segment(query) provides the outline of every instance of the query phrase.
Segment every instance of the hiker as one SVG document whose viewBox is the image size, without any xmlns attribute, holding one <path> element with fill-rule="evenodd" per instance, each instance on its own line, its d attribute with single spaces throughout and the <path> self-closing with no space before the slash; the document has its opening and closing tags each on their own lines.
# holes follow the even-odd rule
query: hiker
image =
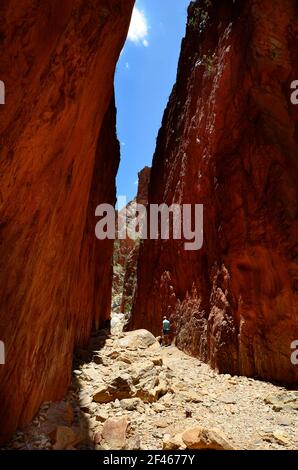
<svg viewBox="0 0 298 470">
<path fill-rule="evenodd" d="M 168 346 L 170 343 L 170 322 L 165 315 L 163 318 L 162 326 L 163 325 L 162 343 L 163 345 Z"/>
</svg>

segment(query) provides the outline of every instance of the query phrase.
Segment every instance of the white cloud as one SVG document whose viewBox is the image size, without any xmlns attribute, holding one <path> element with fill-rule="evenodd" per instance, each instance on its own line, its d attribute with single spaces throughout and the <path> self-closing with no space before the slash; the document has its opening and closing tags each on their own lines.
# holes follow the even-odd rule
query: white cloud
<svg viewBox="0 0 298 470">
<path fill-rule="evenodd" d="M 134 185 L 138 185 L 138 181 L 137 179 L 134 183 Z"/>
<path fill-rule="evenodd" d="M 148 47 L 149 43 L 147 39 L 148 33 L 148 23 L 144 12 L 140 10 L 135 6 L 133 12 L 129 30 L 128 35 L 129 40 L 136 44 L 143 44 L 144 47 Z"/>
<path fill-rule="evenodd" d="M 126 62 L 125 67 L 128 71 L 130 68 L 129 64 L 130 63 Z"/>
</svg>

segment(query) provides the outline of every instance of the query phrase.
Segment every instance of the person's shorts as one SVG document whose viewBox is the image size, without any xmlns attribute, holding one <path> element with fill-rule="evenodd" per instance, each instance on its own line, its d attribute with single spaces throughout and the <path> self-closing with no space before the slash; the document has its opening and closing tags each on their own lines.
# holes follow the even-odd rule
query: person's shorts
<svg viewBox="0 0 298 470">
<path fill-rule="evenodd" d="M 163 330 L 163 334 L 165 335 L 169 335 L 170 333 L 170 331 L 168 330 Z"/>
</svg>

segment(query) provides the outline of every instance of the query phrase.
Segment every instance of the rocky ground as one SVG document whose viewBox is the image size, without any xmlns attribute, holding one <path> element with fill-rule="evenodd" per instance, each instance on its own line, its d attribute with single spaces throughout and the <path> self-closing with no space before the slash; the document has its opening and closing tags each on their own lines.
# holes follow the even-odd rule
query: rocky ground
<svg viewBox="0 0 298 470">
<path fill-rule="evenodd" d="M 175 346 L 161 347 L 158 341 L 146 330 L 122 333 L 122 314 L 115 314 L 112 319 L 112 333 L 102 330 L 93 336 L 88 350 L 78 351 L 74 366 L 73 381 L 66 398 L 58 403 L 44 403 L 36 417 L 30 425 L 16 433 L 7 447 L 13 449 L 140 449 L 183 449 L 187 448 L 238 449 L 298 449 L 298 393 L 270 383 L 243 377 L 232 377 L 227 374 L 219 375 L 207 365 L 179 351 Z"/>
</svg>

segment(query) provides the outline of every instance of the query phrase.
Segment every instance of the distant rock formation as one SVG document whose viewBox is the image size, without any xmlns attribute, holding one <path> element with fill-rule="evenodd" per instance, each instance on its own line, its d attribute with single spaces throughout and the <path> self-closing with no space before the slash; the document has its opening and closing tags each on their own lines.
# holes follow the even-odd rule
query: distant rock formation
<svg viewBox="0 0 298 470">
<path fill-rule="evenodd" d="M 137 267 L 140 245 L 141 241 L 137 240 L 132 251 L 130 253 L 126 261 L 124 281 L 122 297 L 121 304 L 121 312 L 126 313 L 129 321 L 130 319 L 131 312 L 137 277 Z M 136 203 L 142 205 L 146 207 L 148 202 L 148 191 L 151 169 L 152 168 L 145 166 L 138 174 L 138 188 L 136 200 Z"/>
<path fill-rule="evenodd" d="M 298 183 L 298 107 L 291 104 L 291 82 L 298 78 L 298 3 L 293 0 L 271 0 L 215 1 L 199 0 L 190 3 L 186 37 L 183 41 L 177 79 L 164 116 L 153 161 L 149 190 L 149 203 L 177 203 L 204 204 L 204 245 L 201 251 L 184 251 L 182 240 L 145 240 L 141 247 L 138 265 L 138 280 L 132 315 L 132 328 L 148 328 L 156 334 L 160 334 L 162 315 L 169 315 L 176 333 L 177 345 L 182 349 L 201 358 L 220 371 L 288 382 L 298 381 L 298 368 L 291 363 L 291 342 L 298 339 L 297 193 Z"/>
<path fill-rule="evenodd" d="M 112 241 L 99 242 L 95 237 L 95 207 L 102 202 L 114 204 L 115 200 L 115 176 L 119 161 L 119 146 L 115 132 L 115 114 L 113 84 L 115 66 L 127 34 L 134 0 L 51 0 L 18 2 L 5 0 L 0 4 L 0 77 L 5 84 L 5 105 L 1 106 L 0 135 L 0 304 L 0 340 L 5 343 L 6 363 L 0 366 L 0 442 L 9 437 L 16 427 L 29 422 L 42 401 L 59 399 L 63 396 L 70 381 L 73 350 L 75 346 L 86 344 L 93 322 L 97 328 L 110 315 Z"/>
<path fill-rule="evenodd" d="M 137 204 L 141 204 L 145 206 L 147 205 L 148 201 L 148 192 L 150 177 L 151 172 L 151 168 L 147 166 L 145 166 L 138 174 L 138 185 L 137 196 L 136 198 Z"/>
<path fill-rule="evenodd" d="M 113 282 L 113 286 L 112 307 L 114 311 L 119 311 L 126 314 L 128 322 L 130 317 L 132 302 L 136 281 L 136 273 L 140 242 L 138 239 L 134 240 L 128 237 L 124 239 L 117 240 L 114 245 L 114 258 L 113 269 L 114 273 Z M 151 168 L 146 166 L 138 174 L 138 183 L 137 196 L 124 207 L 120 212 L 119 216 L 120 226 L 119 230 L 122 231 L 125 229 L 125 222 L 127 226 L 133 222 L 136 216 L 136 210 L 137 204 L 141 204 L 146 207 L 148 198 L 148 187 Z"/>
<path fill-rule="evenodd" d="M 117 238 L 114 243 L 113 262 L 113 279 L 112 302 L 112 308 L 114 312 L 122 312 L 121 308 L 125 274 L 127 262 L 135 248 L 137 241 L 126 236 L 126 225 L 132 222 L 135 218 L 136 202 L 136 198 L 131 201 L 117 213 Z M 126 238 L 120 239 L 119 237 L 120 232 Z"/>
</svg>

